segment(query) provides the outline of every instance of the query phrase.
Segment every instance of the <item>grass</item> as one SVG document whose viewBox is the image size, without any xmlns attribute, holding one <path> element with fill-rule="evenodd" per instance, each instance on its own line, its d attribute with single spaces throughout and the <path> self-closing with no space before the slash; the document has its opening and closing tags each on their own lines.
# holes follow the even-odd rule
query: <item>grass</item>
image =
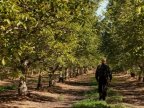
<svg viewBox="0 0 144 108">
<path fill-rule="evenodd" d="M 89 83 L 89 86 L 95 86 L 96 88 L 97 83 L 95 78 L 93 77 L 92 76 L 91 83 Z"/>
<path fill-rule="evenodd" d="M 0 86 L 0 92 L 11 90 L 16 90 L 17 87 L 14 85 L 10 85 L 12 86 Z"/>
<path fill-rule="evenodd" d="M 113 88 L 109 88 L 108 91 L 108 95 L 106 99 L 106 101 L 99 101 L 98 99 L 99 95 L 97 91 L 97 86 L 96 86 L 97 84 L 94 78 L 93 77 L 90 85 L 94 86 L 95 85 L 94 89 L 85 93 L 85 95 L 86 99 L 79 101 L 73 104 L 73 108 L 127 108 L 122 104 L 123 96 L 120 95 L 122 94 L 120 94 L 115 90 Z"/>
<path fill-rule="evenodd" d="M 109 107 L 111 108 L 126 108 L 125 105 L 121 104 L 123 103 L 117 103 L 119 104 L 114 104 Z"/>
<path fill-rule="evenodd" d="M 93 99 L 86 99 L 84 100 L 83 100 L 73 105 L 73 108 L 110 108 L 110 106 L 108 106 L 108 104 L 104 101 L 97 101 Z"/>
<path fill-rule="evenodd" d="M 118 103 L 122 102 L 123 98 L 124 97 L 120 95 L 122 94 L 120 94 L 116 91 L 114 89 L 110 88 L 109 90 L 108 88 L 108 96 L 106 100 L 109 104 L 114 103 Z"/>
</svg>

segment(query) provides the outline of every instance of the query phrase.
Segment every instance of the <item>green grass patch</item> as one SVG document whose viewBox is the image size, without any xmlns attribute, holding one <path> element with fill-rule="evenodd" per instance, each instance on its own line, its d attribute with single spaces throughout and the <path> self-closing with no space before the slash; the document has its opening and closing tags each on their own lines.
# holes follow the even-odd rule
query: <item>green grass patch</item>
<svg viewBox="0 0 144 108">
<path fill-rule="evenodd" d="M 97 101 L 93 99 L 87 99 L 83 100 L 74 104 L 73 107 L 74 108 L 110 108 L 110 106 L 108 106 L 108 104 L 104 101 Z"/>
<path fill-rule="evenodd" d="M 121 103 L 117 104 L 114 104 L 110 105 L 110 108 L 126 108 L 126 106 Z"/>
<path fill-rule="evenodd" d="M 0 92 L 11 90 L 15 90 L 17 87 L 14 85 L 10 85 L 12 86 L 0 86 Z"/>
<path fill-rule="evenodd" d="M 91 82 L 90 85 L 95 86 L 93 90 L 86 92 L 85 92 L 84 96 L 85 94 L 86 99 L 79 101 L 73 104 L 73 108 L 126 108 L 122 103 L 123 97 L 122 95 L 112 88 L 109 88 L 108 91 L 108 95 L 106 99 L 106 101 L 100 101 L 98 100 L 99 96 L 98 92 L 97 91 L 97 84 L 94 78 L 93 77 Z"/>
<path fill-rule="evenodd" d="M 115 90 L 111 88 L 109 89 L 108 90 L 108 95 L 106 101 L 109 103 L 117 103 L 122 102 L 123 98 L 123 96 Z"/>
<path fill-rule="evenodd" d="M 98 99 L 99 95 L 97 92 L 97 88 L 91 91 L 89 91 L 84 95 L 87 97 L 91 99 L 94 99 L 92 98 L 97 99 Z"/>
<path fill-rule="evenodd" d="M 94 77 L 91 79 L 91 83 L 90 81 L 89 86 L 96 86 L 97 84 L 96 79 Z"/>
</svg>

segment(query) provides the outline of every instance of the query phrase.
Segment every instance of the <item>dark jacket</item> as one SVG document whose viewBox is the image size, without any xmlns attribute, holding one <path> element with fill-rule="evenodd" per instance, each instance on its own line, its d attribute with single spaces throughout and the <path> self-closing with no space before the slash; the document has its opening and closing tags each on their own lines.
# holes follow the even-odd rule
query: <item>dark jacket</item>
<svg viewBox="0 0 144 108">
<path fill-rule="evenodd" d="M 108 79 L 108 77 L 111 82 L 112 78 L 112 74 L 108 65 L 102 63 L 100 66 L 99 64 L 96 70 L 95 77 L 98 83 L 99 82 L 105 82 L 103 83 L 107 82 Z"/>
</svg>

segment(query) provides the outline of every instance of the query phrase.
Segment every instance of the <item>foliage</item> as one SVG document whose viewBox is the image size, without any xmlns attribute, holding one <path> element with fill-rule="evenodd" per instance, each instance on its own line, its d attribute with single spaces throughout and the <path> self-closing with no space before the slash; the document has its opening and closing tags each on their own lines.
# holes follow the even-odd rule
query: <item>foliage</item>
<svg viewBox="0 0 144 108">
<path fill-rule="evenodd" d="M 1 11 L 0 18 L 1 16 L 0 23 L 1 21 L 0 30 L 0 55 L 1 65 L 8 67 L 12 67 L 12 73 L 16 73 L 21 72 L 26 75 L 27 68 L 36 68 L 42 70 L 40 71 L 46 70 L 51 71 L 51 68 L 60 67 L 66 67 L 73 66 L 82 67 L 86 66 L 87 67 L 93 65 L 94 67 L 97 63 L 98 53 L 97 49 L 99 44 L 99 37 L 97 36 L 96 29 L 94 26 L 94 23 L 97 22 L 97 18 L 95 14 L 97 7 L 97 2 L 93 0 L 84 0 L 86 1 L 81 0 L 77 1 L 78 0 L 40 0 L 42 1 L 36 0 L 27 0 L 29 1 L 21 0 L 8 0 L 0 2 L 0 13 Z"/>
<path fill-rule="evenodd" d="M 101 27 L 102 44 L 100 48 L 102 52 L 104 52 L 111 62 L 115 67 L 116 65 L 123 68 L 128 69 L 133 66 L 143 65 L 144 53 L 143 51 L 144 47 L 144 30 L 143 26 L 144 22 L 143 20 L 144 16 L 143 6 L 144 6 L 143 2 L 138 0 L 129 0 L 125 1 L 115 0 L 110 0 L 109 3 L 107 10 L 105 19 L 100 23 Z"/>
</svg>

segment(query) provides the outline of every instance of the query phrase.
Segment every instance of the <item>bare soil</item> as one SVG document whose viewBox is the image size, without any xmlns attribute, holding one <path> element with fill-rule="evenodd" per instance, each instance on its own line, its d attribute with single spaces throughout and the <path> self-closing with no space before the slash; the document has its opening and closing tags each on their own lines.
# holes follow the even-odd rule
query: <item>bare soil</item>
<svg viewBox="0 0 144 108">
<path fill-rule="evenodd" d="M 18 97 L 17 91 L 13 90 L 1 93 L 0 94 L 0 108 L 67 108 L 71 107 L 73 103 L 83 99 L 85 98 L 84 96 L 85 92 L 89 91 L 89 90 L 93 89 L 93 87 L 89 85 L 91 81 L 92 77 L 94 77 L 94 76 L 93 72 L 90 72 L 90 73 L 79 76 L 76 78 L 72 78 L 66 81 L 64 82 L 66 83 L 56 83 L 56 85 L 55 86 L 50 88 L 50 87 L 45 86 L 44 85 L 42 89 L 38 91 L 34 89 L 33 85 L 28 85 L 30 89 L 30 92 L 28 96 L 22 97 Z M 1 85 L 9 84 L 8 82 L 1 82 L 0 81 Z M 36 88 L 36 85 L 35 86 Z"/>
<path fill-rule="evenodd" d="M 72 78 L 66 81 L 64 82 L 66 83 L 56 83 L 56 85 L 55 86 L 50 88 L 45 85 L 42 86 L 44 87 L 40 90 L 39 91 L 34 89 L 36 86 L 36 81 L 30 82 L 28 84 L 30 91 L 29 95 L 25 97 L 18 97 L 17 92 L 18 91 L 12 90 L 5 92 L 1 92 L 0 95 L 0 108 L 68 108 L 72 107 L 72 104 L 78 101 L 86 98 L 84 95 L 86 92 L 91 90 L 95 87 L 90 85 L 92 77 L 94 77 L 94 72 L 90 72 L 90 73 L 79 76 L 76 78 Z M 123 102 L 127 108 L 144 108 L 144 83 L 142 82 L 138 82 L 136 78 L 131 78 L 129 74 L 119 73 L 121 74 L 114 74 L 113 77 L 114 77 L 113 80 L 115 80 L 111 82 L 110 86 L 116 90 L 118 92 L 124 97 Z M 9 82 L 0 81 L 0 85 L 8 85 L 11 83 Z M 47 82 L 42 82 L 45 83 Z"/>
<path fill-rule="evenodd" d="M 137 79 L 137 78 L 130 77 L 130 75 L 126 73 L 125 74 L 123 73 L 119 73 L 121 74 L 116 74 L 115 73 L 114 78 L 116 81 L 113 81 L 115 82 L 111 84 L 111 88 L 112 87 L 115 89 L 124 97 L 123 102 L 127 108 L 144 108 L 144 84 L 143 82 L 139 82 Z"/>
</svg>

